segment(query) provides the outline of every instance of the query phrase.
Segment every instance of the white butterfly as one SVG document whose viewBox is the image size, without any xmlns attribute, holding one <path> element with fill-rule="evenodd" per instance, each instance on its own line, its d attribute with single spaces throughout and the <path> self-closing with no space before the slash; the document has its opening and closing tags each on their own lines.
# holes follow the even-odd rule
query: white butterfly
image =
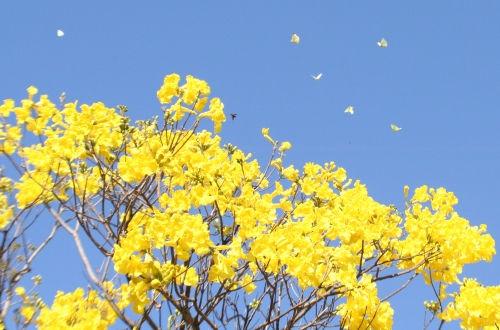
<svg viewBox="0 0 500 330">
<path fill-rule="evenodd" d="M 56 33 L 57 35 L 57 37 L 63 37 L 64 35 L 64 31 L 63 31 L 59 29 L 58 29 Z"/>
<path fill-rule="evenodd" d="M 291 37 L 291 43 L 295 44 L 299 44 L 300 42 L 300 37 L 295 33 L 293 33 Z"/>
<path fill-rule="evenodd" d="M 351 105 L 349 105 L 344 111 L 344 113 L 348 113 L 348 114 L 352 115 L 354 114 L 354 110 L 355 110 L 353 106 Z"/>
<path fill-rule="evenodd" d="M 388 43 L 386 39 L 384 38 L 380 39 L 377 43 L 377 45 L 381 48 L 386 48 L 388 47 Z"/>
<path fill-rule="evenodd" d="M 398 125 L 392 124 L 390 126 L 392 131 L 394 132 L 398 132 L 402 130 L 402 128 L 397 126 Z"/>
<path fill-rule="evenodd" d="M 311 77 L 315 80 L 319 80 L 321 79 L 323 74 L 321 73 L 320 73 L 316 75 L 311 75 Z"/>
</svg>

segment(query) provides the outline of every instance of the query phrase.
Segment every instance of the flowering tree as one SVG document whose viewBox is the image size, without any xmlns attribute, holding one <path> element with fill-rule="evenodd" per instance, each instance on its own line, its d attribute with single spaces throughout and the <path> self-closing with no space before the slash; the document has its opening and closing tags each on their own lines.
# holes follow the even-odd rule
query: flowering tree
<svg viewBox="0 0 500 330">
<path fill-rule="evenodd" d="M 285 164 L 284 156 L 291 143 L 274 141 L 266 128 L 261 133 L 272 145 L 272 157 L 265 167 L 233 145 L 222 145 L 218 133 L 226 119 L 220 98 L 211 98 L 207 82 L 188 76 L 182 85 L 178 74 L 167 75 L 157 94 L 162 107 L 162 116 L 133 124 L 126 115 L 127 107 L 109 108 L 100 103 L 78 105 L 61 97 L 56 105 L 45 94 L 35 99 L 38 91 L 33 87 L 28 88 L 28 97 L 19 103 L 9 99 L 0 104 L 0 147 L 5 165 L 0 181 L 0 329 L 12 318 L 20 327 L 95 329 L 104 329 L 116 323 L 129 328 L 211 328 L 264 329 L 337 327 L 343 329 L 387 329 L 392 327 L 393 310 L 389 300 L 404 290 L 415 277 L 422 276 L 436 298 L 424 304 L 439 326 L 448 321 L 459 320 L 464 328 L 500 327 L 500 287 L 484 287 L 475 280 L 460 277 L 464 265 L 491 259 L 495 252 L 494 241 L 484 226 L 473 226 L 453 210 L 458 198 L 443 188 L 418 187 L 409 197 L 409 187 L 404 187 L 405 208 L 401 211 L 373 200 L 362 182 L 349 180 L 345 170 L 332 162 L 322 165 L 308 163 L 300 170 Z M 43 301 L 35 292 L 42 278 L 34 275 L 32 288 L 19 282 L 31 275 L 31 264 L 53 237 L 65 232 L 72 237 L 89 281 L 87 290 L 80 288 L 68 293 L 58 292 L 52 303 Z M 406 282 L 386 296 L 378 296 L 377 284 L 403 276 Z M 47 236 L 34 242 L 30 233 L 31 225 L 41 220 L 47 228 Z M 214 123 L 214 133 L 198 128 L 206 120 Z M 88 253 L 89 242 L 99 253 Z M 37 219 L 42 214 L 53 220 Z M 456 283 L 459 291 L 450 290 Z"/>
</svg>

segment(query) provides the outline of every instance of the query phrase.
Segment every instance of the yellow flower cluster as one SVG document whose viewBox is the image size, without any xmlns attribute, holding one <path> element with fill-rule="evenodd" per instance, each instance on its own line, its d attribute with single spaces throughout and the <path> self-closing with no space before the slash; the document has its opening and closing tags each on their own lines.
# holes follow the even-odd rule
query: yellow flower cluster
<svg viewBox="0 0 500 330">
<path fill-rule="evenodd" d="M 22 134 L 20 128 L 16 126 L 11 126 L 8 124 L 4 124 L 0 122 L 0 152 L 4 152 L 8 155 L 12 155 L 16 150 L 22 137 Z"/>
<path fill-rule="evenodd" d="M 42 308 L 36 322 L 39 329 L 86 329 L 106 329 L 116 321 L 117 315 L 107 301 L 99 297 L 96 291 L 90 290 L 86 296 L 83 289 L 79 288 L 72 292 L 66 294 L 60 291 L 56 294 L 54 301 L 51 307 L 46 307 Z"/>
<path fill-rule="evenodd" d="M 198 274 L 194 268 L 174 264 L 170 262 L 162 263 L 151 254 L 156 249 L 162 249 L 169 246 L 175 247 L 178 257 L 188 259 L 193 251 L 201 255 L 209 252 L 211 244 L 208 231 L 200 216 L 174 214 L 170 216 L 157 210 L 154 214 L 138 213 L 132 218 L 129 225 L 127 235 L 122 238 L 119 245 L 115 245 L 113 259 L 116 272 L 126 275 L 132 280 L 121 290 L 127 292 L 122 294 L 132 305 L 133 310 L 137 313 L 141 313 L 149 300 L 147 294 L 148 290 L 165 288 L 173 281 L 191 286 L 196 286 L 198 282 Z"/>
<path fill-rule="evenodd" d="M 404 225 L 407 236 L 396 245 L 400 255 L 404 259 L 398 266 L 403 269 L 418 267 L 418 272 L 422 273 L 428 283 L 432 280 L 450 284 L 458 281 L 458 276 L 462 271 L 464 265 L 484 261 L 490 261 L 495 252 L 495 243 L 491 235 L 486 233 L 486 226 L 470 226 L 469 222 L 453 211 L 453 205 L 457 204 L 457 199 L 453 193 L 447 192 L 444 188 L 434 189 L 423 186 L 416 189 L 409 207 L 406 211 L 406 220 Z"/>
<path fill-rule="evenodd" d="M 344 170 L 330 163 L 322 167 L 316 164 L 309 163 L 304 166 L 303 173 L 294 188 L 282 195 L 279 202 L 290 212 L 290 217 L 283 219 L 282 223 L 272 231 L 261 230 L 252 242 L 250 253 L 255 261 L 266 266 L 266 270 L 277 274 L 282 266 L 286 266 L 287 271 L 297 278 L 301 287 L 326 287 L 338 284 L 353 288 L 357 283 L 356 277 L 359 251 L 363 249 L 364 258 L 372 258 L 376 252 L 376 245 L 367 243 L 377 241 L 380 246 L 387 247 L 400 236 L 401 230 L 398 226 L 401 220 L 392 208 L 378 203 L 369 197 L 365 186 L 357 182 L 351 188 L 335 192 L 333 186 L 339 186 L 346 178 Z M 304 201 L 282 200 L 300 188 L 309 198 Z M 340 242 L 334 247 L 331 242 Z"/>
<path fill-rule="evenodd" d="M 113 109 L 105 107 L 103 103 L 95 103 L 91 105 L 82 104 L 78 109 L 77 102 L 67 103 L 61 111 L 50 101 L 46 95 L 41 95 L 39 102 L 34 102 L 33 97 L 37 92 L 35 88 L 31 87 L 27 90 L 29 98 L 21 101 L 21 106 L 17 108 L 12 100 L 5 100 L 0 112 L 4 117 L 12 113 L 16 114 L 17 126 L 8 128 L 4 144 L 4 153 L 11 154 L 17 148 L 21 135 L 14 132 L 20 132 L 23 126 L 33 134 L 41 136 L 43 142 L 22 148 L 18 153 L 25 161 L 28 169 L 16 184 L 18 192 L 16 196 L 18 207 L 23 208 L 56 199 L 63 200 L 67 198 L 66 192 L 69 188 L 75 190 L 77 196 L 90 195 L 96 192 L 99 188 L 98 179 L 100 175 L 96 168 L 82 171 L 88 160 L 95 160 L 96 155 L 102 162 L 110 162 L 114 160 L 114 151 L 123 144 L 122 126 L 124 118 L 118 114 Z M 9 142 L 9 149 L 5 149 Z"/>
<path fill-rule="evenodd" d="M 165 76 L 163 84 L 157 92 L 158 101 L 163 104 L 167 104 L 171 102 L 173 97 L 180 97 L 185 104 L 192 105 L 200 100 L 202 104 L 206 104 L 208 95 L 210 94 L 210 88 L 206 81 L 201 80 L 189 75 L 186 78 L 186 82 L 183 86 L 179 86 L 180 78 L 179 74 L 171 74 L 166 76 Z M 198 105 L 197 111 L 201 111 L 203 107 Z"/>
<path fill-rule="evenodd" d="M 19 309 L 19 313 L 21 317 L 22 315 L 24 325 L 30 324 L 34 321 L 35 315 L 40 308 L 45 307 L 41 299 L 36 299 L 27 294 L 24 287 L 19 286 L 15 288 L 15 292 L 17 296 L 19 296 L 22 300 L 22 304 Z"/>
<path fill-rule="evenodd" d="M 158 100 L 163 104 L 171 103 L 173 98 L 178 98 L 171 107 L 166 110 L 167 118 L 177 122 L 181 120 L 186 113 L 195 115 L 203 110 L 208 101 L 211 90 L 209 86 L 205 81 L 195 78 L 189 74 L 186 78 L 186 83 L 179 87 L 180 77 L 177 73 L 166 76 L 163 84 L 157 92 Z M 224 106 L 219 98 L 211 98 L 209 106 L 209 110 L 198 115 L 198 119 L 207 118 L 211 120 L 214 124 L 214 130 L 216 134 L 221 130 L 222 124 L 227 120 L 223 111 Z"/>
<path fill-rule="evenodd" d="M 497 329 L 500 325 L 500 286 L 495 286 L 487 287 L 480 284 L 474 279 L 465 279 L 461 285 L 458 293 L 454 294 L 454 301 L 448 305 L 440 317 L 446 321 L 461 320 L 461 329 Z"/>
<path fill-rule="evenodd" d="M 392 320 L 394 312 L 389 303 L 385 301 L 381 302 L 377 295 L 377 288 L 370 275 L 364 275 L 359 282 L 359 285 L 354 288 L 346 294 L 346 303 L 339 306 L 339 313 L 342 317 L 341 323 L 344 329 L 388 329 L 392 328 Z"/>
<path fill-rule="evenodd" d="M 0 230 L 1 230 L 8 225 L 13 216 L 13 207 L 8 204 L 8 197 L 5 193 L 1 192 L 0 193 Z"/>
</svg>

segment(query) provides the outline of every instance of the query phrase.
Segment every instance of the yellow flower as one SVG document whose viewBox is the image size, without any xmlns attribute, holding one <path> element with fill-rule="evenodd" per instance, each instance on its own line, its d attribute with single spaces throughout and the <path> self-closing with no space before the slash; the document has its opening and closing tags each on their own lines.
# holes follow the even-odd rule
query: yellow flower
<svg viewBox="0 0 500 330">
<path fill-rule="evenodd" d="M 197 101 L 201 97 L 207 97 L 210 93 L 210 88 L 206 81 L 198 79 L 190 75 L 186 76 L 186 84 L 181 87 L 182 95 L 182 99 L 184 103 L 190 105 Z"/>
<path fill-rule="evenodd" d="M 198 275 L 195 268 L 190 267 L 187 270 L 183 281 L 185 285 L 190 286 L 196 286 L 198 283 Z"/>
<path fill-rule="evenodd" d="M 405 185 L 403 188 L 403 192 L 405 200 L 407 198 L 409 193 L 409 189 L 410 189 L 408 185 Z"/>
<path fill-rule="evenodd" d="M 194 110 L 198 112 L 201 112 L 204 108 L 206 104 L 208 101 L 208 97 L 201 97 L 203 98 L 199 98 L 195 105 Z"/>
<path fill-rule="evenodd" d="M 34 86 L 32 86 L 32 85 L 28 87 L 27 90 L 30 101 L 31 100 L 35 94 L 36 95 L 38 93 L 38 89 Z"/>
<path fill-rule="evenodd" d="M 0 194 L 0 230 L 1 230 L 7 226 L 10 222 L 14 216 L 14 212 L 12 206 L 8 206 L 6 197 L 4 194 Z"/>
<path fill-rule="evenodd" d="M 257 287 L 254 283 L 253 281 L 254 281 L 252 276 L 248 274 L 245 274 L 241 280 L 240 283 L 241 287 L 243 287 L 243 288 L 247 294 L 251 294 L 256 288 Z"/>
<path fill-rule="evenodd" d="M 288 150 L 292 147 L 292 144 L 290 142 L 286 141 L 284 142 L 280 145 L 279 150 L 280 152 L 284 152 Z"/>
<path fill-rule="evenodd" d="M 226 118 L 223 109 L 224 109 L 224 105 L 220 100 L 219 98 L 212 98 L 210 102 L 209 109 L 207 112 L 202 113 L 197 117 L 202 118 L 209 118 L 214 124 L 214 132 L 216 133 L 220 132 L 222 125 L 226 120 Z"/>
<path fill-rule="evenodd" d="M 428 193 L 428 187 L 427 185 L 423 185 L 423 186 L 416 188 L 414 194 L 412 198 L 412 201 L 420 202 L 421 203 L 426 202 L 430 200 L 430 196 Z"/>
<path fill-rule="evenodd" d="M 282 173 L 285 178 L 293 182 L 298 180 L 299 176 L 299 173 L 297 169 L 295 169 L 293 165 L 290 165 L 290 166 L 284 169 L 283 169 Z"/>
<path fill-rule="evenodd" d="M 26 321 L 27 322 L 31 321 L 36 311 L 36 310 L 33 306 L 29 306 L 29 305 L 27 306 L 22 306 L 20 312 L 20 313 Z"/>
<path fill-rule="evenodd" d="M 165 104 L 170 103 L 172 98 L 179 95 L 179 89 L 178 91 L 179 86 L 180 76 L 174 73 L 169 75 L 165 76 L 163 84 L 157 92 L 157 96 L 160 103 Z"/>
<path fill-rule="evenodd" d="M 7 100 L 4 100 L 2 105 L 0 105 L 0 116 L 3 117 L 8 117 L 15 107 L 15 103 L 14 100 L 10 99 L 5 99 Z"/>
<path fill-rule="evenodd" d="M 282 161 L 282 159 L 280 158 L 278 158 L 271 161 L 271 166 L 275 167 L 276 169 L 281 170 L 283 166 Z"/>
<path fill-rule="evenodd" d="M 277 143 L 270 137 L 269 132 L 269 128 L 262 128 L 261 132 L 264 138 L 270 142 L 270 143 L 274 145 Z"/>
<path fill-rule="evenodd" d="M 15 290 L 16 295 L 20 296 L 24 296 L 26 293 L 25 288 L 23 287 L 16 287 Z"/>
</svg>

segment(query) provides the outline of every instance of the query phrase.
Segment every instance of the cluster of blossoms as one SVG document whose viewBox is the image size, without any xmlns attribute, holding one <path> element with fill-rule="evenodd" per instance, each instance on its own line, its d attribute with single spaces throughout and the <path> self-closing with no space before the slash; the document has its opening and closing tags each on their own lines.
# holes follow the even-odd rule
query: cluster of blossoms
<svg viewBox="0 0 500 330">
<path fill-rule="evenodd" d="M 500 293 L 500 286 L 485 287 L 480 284 L 474 279 L 466 279 L 461 284 L 459 292 L 453 294 L 455 300 L 450 303 L 441 317 L 446 321 L 461 320 L 461 327 L 467 329 L 495 329 L 499 327 L 499 323 L 500 313 L 499 309 Z"/>
<path fill-rule="evenodd" d="M 20 314 L 24 319 L 26 323 L 30 323 L 33 319 L 38 310 L 39 312 L 36 322 L 39 329 L 97 329 L 101 330 L 106 329 L 117 320 L 117 315 L 107 301 L 100 298 L 97 292 L 92 290 L 85 294 L 84 290 L 80 288 L 71 293 L 65 294 L 58 290 L 51 307 L 46 306 L 40 298 L 34 299 L 28 295 L 23 287 L 16 287 L 16 294 L 21 297 L 23 306 L 20 309 Z"/>
<path fill-rule="evenodd" d="M 183 86 L 179 74 L 167 75 L 156 96 L 163 106 L 163 117 L 131 124 L 124 106 L 118 111 L 101 103 L 79 106 L 77 102 L 62 103 L 59 109 L 45 94 L 34 100 L 38 90 L 29 87 L 28 97 L 19 104 L 7 99 L 0 107 L 0 150 L 11 160 L 17 157 L 21 174 L 16 181 L 0 177 L 0 229 L 8 227 L 25 209 L 42 208 L 74 237 L 77 247 L 81 247 L 77 229 L 81 228 L 102 254 L 106 265 L 97 277 L 91 266 L 86 269 L 96 288 L 85 294 L 81 288 L 69 293 L 58 293 L 52 305 L 32 304 L 24 291 L 17 287 L 25 305 L 21 311 L 25 324 L 34 323 L 43 329 L 57 322 L 57 327 L 105 329 L 119 319 L 131 326 L 154 322 L 150 317 L 153 307 L 171 306 L 185 325 L 196 327 L 204 323 L 215 328 L 224 301 L 230 301 L 235 313 L 242 306 L 247 308 L 242 317 L 245 326 L 264 326 L 281 321 L 288 325 L 316 326 L 334 322 L 346 329 L 368 328 L 391 329 L 394 312 L 388 300 L 378 297 L 377 282 L 411 273 L 422 275 L 429 286 L 439 284 L 438 303 L 432 308 L 437 317 L 447 321 L 460 320 L 465 328 L 492 326 L 500 322 L 500 296 L 498 288 L 482 287 L 473 280 L 464 280 L 459 293 L 447 293 L 447 286 L 461 282 L 459 277 L 465 265 L 491 259 L 495 252 L 494 241 L 483 225 L 475 227 L 453 210 L 458 198 L 443 188 L 434 189 L 422 186 L 409 198 L 409 187 L 405 187 L 406 209 L 402 215 L 394 206 L 381 204 L 369 196 L 366 186 L 349 178 L 345 170 L 332 162 L 323 164 L 306 163 L 301 169 L 285 165 L 285 152 L 291 148 L 291 142 L 279 142 L 272 138 L 268 128 L 261 133 L 272 146 L 272 159 L 264 169 L 252 156 L 231 145 L 222 145 L 220 136 L 199 128 L 205 119 L 211 121 L 217 134 L 226 120 L 221 99 L 210 96 L 211 90 L 206 82 L 188 75 Z M 22 131 L 38 136 L 39 143 L 24 146 Z M 255 310 L 273 308 L 263 320 Z M 277 296 L 288 301 L 282 309 L 276 308 Z M 320 302 L 325 310 L 313 315 L 312 307 Z M 477 303 L 485 293 L 491 297 L 486 304 Z M 14 114 L 15 124 L 10 125 L 7 118 Z M 127 309 L 140 316 L 134 321 Z M 84 264 L 88 262 L 85 253 L 80 251 Z M 245 295 L 253 298 L 252 303 L 246 302 Z"/>
</svg>

